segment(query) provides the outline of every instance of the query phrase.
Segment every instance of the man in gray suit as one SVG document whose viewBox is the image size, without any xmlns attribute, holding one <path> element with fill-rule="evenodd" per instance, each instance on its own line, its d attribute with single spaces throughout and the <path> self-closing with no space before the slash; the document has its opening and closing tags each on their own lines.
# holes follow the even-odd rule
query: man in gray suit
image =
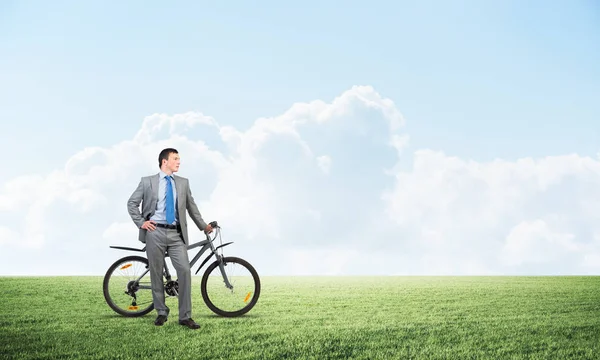
<svg viewBox="0 0 600 360">
<path fill-rule="evenodd" d="M 161 151 L 158 158 L 160 170 L 158 174 L 142 177 L 140 183 L 130 197 L 127 204 L 129 214 L 135 224 L 139 229 L 139 240 L 145 244 L 150 267 L 152 293 L 154 305 L 158 315 L 155 321 L 155 325 L 160 326 L 167 320 L 170 309 L 166 306 L 163 279 L 163 270 L 166 250 L 177 272 L 178 286 L 179 324 L 195 329 L 200 328 L 191 317 L 191 274 L 187 250 L 189 243 L 187 224 L 186 210 L 199 229 L 207 233 L 212 232 L 212 227 L 204 221 L 192 196 L 188 179 L 173 174 L 178 171 L 180 164 L 180 158 L 177 149 L 168 148 Z M 139 208 L 140 202 L 142 206 L 141 213 Z"/>
</svg>

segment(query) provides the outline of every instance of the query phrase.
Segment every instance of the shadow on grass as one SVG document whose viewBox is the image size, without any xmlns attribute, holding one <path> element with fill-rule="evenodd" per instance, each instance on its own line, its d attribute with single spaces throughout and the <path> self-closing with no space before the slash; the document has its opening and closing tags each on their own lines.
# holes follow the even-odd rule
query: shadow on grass
<svg viewBox="0 0 600 360">
<path fill-rule="evenodd" d="M 245 318 L 256 319 L 262 318 L 262 316 L 255 314 L 246 314 L 242 316 L 236 317 L 225 317 L 214 314 L 198 314 L 192 316 L 192 318 L 205 319 L 213 319 L 234 320 L 239 319 L 241 320 Z M 116 319 L 118 318 L 126 320 L 145 319 L 156 318 L 157 314 L 152 314 L 152 313 L 141 316 L 132 317 L 128 317 L 117 314 L 111 314 L 103 314 L 99 315 L 99 319 Z M 173 318 L 173 315 L 170 315 L 169 318 Z"/>
<path fill-rule="evenodd" d="M 201 318 L 222 319 L 227 320 L 231 320 L 249 318 L 253 318 L 257 319 L 258 318 L 262 318 L 262 316 L 254 314 L 246 314 L 242 316 L 234 317 L 227 317 L 221 316 L 214 314 L 206 314 L 202 315 L 195 315 L 195 317 Z"/>
<path fill-rule="evenodd" d="M 147 315 L 135 317 L 128 317 L 117 314 L 102 314 L 98 317 L 103 319 L 114 318 L 130 319 L 147 318 L 151 317 L 153 316 L 149 314 Z"/>
</svg>

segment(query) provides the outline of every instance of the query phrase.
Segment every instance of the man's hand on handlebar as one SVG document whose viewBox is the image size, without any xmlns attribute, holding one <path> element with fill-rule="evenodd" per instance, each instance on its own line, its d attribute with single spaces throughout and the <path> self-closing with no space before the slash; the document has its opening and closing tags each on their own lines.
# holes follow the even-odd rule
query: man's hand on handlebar
<svg viewBox="0 0 600 360">
<path fill-rule="evenodd" d="M 218 227 L 218 225 L 217 221 L 211 221 L 204 230 L 205 233 L 207 234 L 211 233 L 214 228 Z"/>
</svg>

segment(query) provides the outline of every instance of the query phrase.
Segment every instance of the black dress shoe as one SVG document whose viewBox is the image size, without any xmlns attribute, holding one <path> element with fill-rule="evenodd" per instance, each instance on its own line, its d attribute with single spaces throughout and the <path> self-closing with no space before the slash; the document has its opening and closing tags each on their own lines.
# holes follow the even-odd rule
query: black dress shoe
<svg viewBox="0 0 600 360">
<path fill-rule="evenodd" d="M 158 315 L 154 323 L 157 326 L 162 326 L 167 320 L 167 316 L 163 315 Z"/>
<path fill-rule="evenodd" d="M 197 329 L 201 327 L 196 323 L 195 323 L 193 319 L 189 318 L 189 319 L 179 321 L 179 324 L 182 325 L 186 326 L 191 329 Z"/>
</svg>

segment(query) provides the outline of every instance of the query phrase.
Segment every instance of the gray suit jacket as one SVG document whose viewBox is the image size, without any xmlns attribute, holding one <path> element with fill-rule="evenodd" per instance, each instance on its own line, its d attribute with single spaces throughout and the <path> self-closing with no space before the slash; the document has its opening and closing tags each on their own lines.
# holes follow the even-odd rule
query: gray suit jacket
<svg viewBox="0 0 600 360">
<path fill-rule="evenodd" d="M 146 242 L 145 238 L 147 231 L 141 228 L 144 222 L 154 214 L 158 200 L 158 189 L 159 173 L 155 175 L 142 177 L 137 187 L 128 200 L 127 204 L 128 212 L 136 226 L 139 228 L 139 239 L 142 243 Z M 204 231 L 207 226 L 193 198 L 189 185 L 188 179 L 177 175 L 173 175 L 177 193 L 177 211 L 184 241 L 186 245 L 189 245 L 186 210 L 188 211 L 191 218 L 200 230 Z M 141 213 L 139 208 L 140 202 L 142 205 Z"/>
</svg>

